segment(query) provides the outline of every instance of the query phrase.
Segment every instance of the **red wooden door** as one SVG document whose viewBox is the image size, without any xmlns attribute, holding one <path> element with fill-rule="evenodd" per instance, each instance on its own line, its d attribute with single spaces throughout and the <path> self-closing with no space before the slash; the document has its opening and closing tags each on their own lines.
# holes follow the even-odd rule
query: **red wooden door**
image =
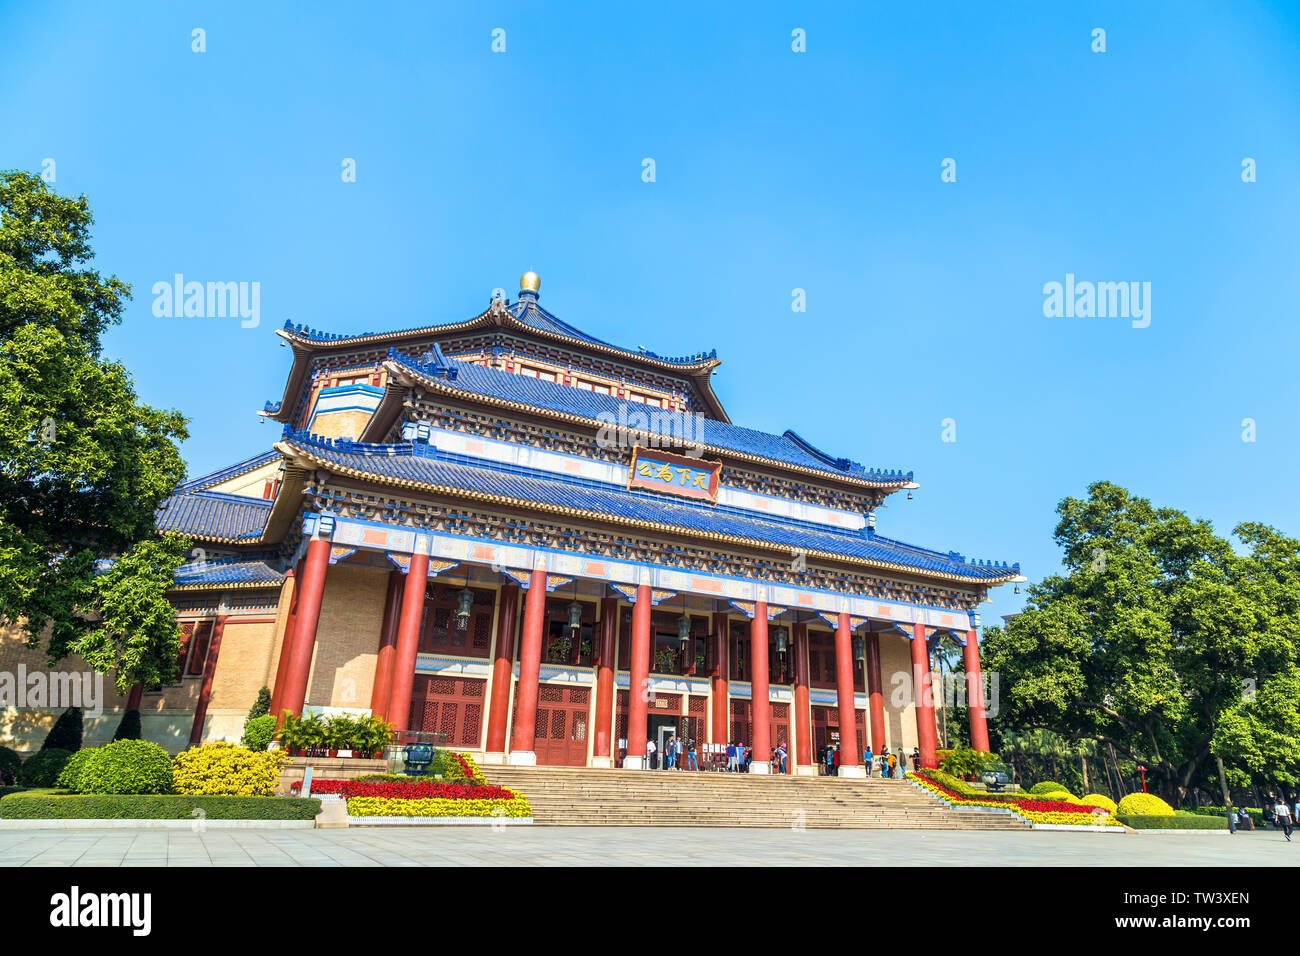
<svg viewBox="0 0 1300 956">
<path fill-rule="evenodd" d="M 586 766 L 590 689 L 586 687 L 568 687 L 543 683 L 539 688 L 534 749 L 538 765 L 565 766 Z"/>
</svg>

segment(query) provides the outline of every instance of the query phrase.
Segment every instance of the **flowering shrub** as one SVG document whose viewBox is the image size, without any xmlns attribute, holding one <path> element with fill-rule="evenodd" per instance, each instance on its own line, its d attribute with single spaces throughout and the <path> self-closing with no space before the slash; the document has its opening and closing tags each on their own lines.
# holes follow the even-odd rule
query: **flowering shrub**
<svg viewBox="0 0 1300 956">
<path fill-rule="evenodd" d="M 279 782 L 280 767 L 287 755 L 283 750 L 269 751 L 254 751 L 228 743 L 215 743 L 191 748 L 177 755 L 172 762 L 175 791 L 179 794 L 192 795 L 266 796 L 275 795 Z"/>
<path fill-rule="evenodd" d="M 532 812 L 529 803 L 522 796 L 515 796 L 509 799 L 451 799 L 431 798 L 409 799 L 388 799 L 380 797 L 352 797 L 347 800 L 349 816 L 405 816 L 428 817 L 530 817 Z"/>
<path fill-rule="evenodd" d="M 1009 797 L 994 800 L 993 795 L 972 797 L 961 794 L 932 778 L 938 775 L 925 776 L 909 772 L 906 776 L 927 791 L 952 803 L 965 807 L 992 807 L 1012 810 L 1032 823 L 1083 825 L 1119 825 L 1110 814 L 1100 808 L 1083 804 L 1071 796 L 1072 801 Z"/>
<path fill-rule="evenodd" d="M 1116 812 L 1117 807 L 1114 801 L 1108 797 L 1100 794 L 1088 794 L 1081 798 L 1080 802 L 1085 805 L 1099 807 L 1112 814 Z"/>
<path fill-rule="evenodd" d="M 507 789 L 495 786 L 470 786 L 407 778 L 406 781 L 387 780 L 383 781 L 359 780 L 323 780 L 313 782 L 312 788 L 313 794 L 338 794 L 347 798 L 368 797 L 395 799 L 414 799 L 437 798 L 456 800 L 491 799 L 513 799 L 517 794 Z"/>
<path fill-rule="evenodd" d="M 1160 816 L 1174 816 L 1174 810 L 1164 801 L 1153 794 L 1145 793 L 1133 793 L 1122 798 L 1117 807 L 1117 814 L 1125 816 L 1149 815 Z"/>
</svg>

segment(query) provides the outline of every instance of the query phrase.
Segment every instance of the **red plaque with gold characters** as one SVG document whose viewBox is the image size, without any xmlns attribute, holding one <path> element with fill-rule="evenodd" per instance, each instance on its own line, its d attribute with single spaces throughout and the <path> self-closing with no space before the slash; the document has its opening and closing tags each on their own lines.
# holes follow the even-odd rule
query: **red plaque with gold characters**
<svg viewBox="0 0 1300 956">
<path fill-rule="evenodd" d="M 628 489 L 645 489 L 677 496 L 716 503 L 721 461 L 709 462 L 636 446 L 633 451 L 629 474 Z"/>
</svg>

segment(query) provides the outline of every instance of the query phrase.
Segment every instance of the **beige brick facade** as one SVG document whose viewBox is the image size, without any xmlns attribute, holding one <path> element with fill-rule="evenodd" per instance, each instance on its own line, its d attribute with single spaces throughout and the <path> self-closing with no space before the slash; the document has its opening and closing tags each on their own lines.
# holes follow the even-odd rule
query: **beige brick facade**
<svg viewBox="0 0 1300 956">
<path fill-rule="evenodd" d="M 330 566 L 326 579 L 311 673 L 308 683 L 307 704 L 349 708 L 369 708 L 387 587 L 387 572 L 370 568 L 341 565 Z"/>
</svg>

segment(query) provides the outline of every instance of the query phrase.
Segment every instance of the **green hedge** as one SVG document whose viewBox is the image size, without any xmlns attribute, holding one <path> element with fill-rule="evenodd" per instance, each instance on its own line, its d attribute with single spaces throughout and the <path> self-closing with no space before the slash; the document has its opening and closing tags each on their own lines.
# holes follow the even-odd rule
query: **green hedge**
<svg viewBox="0 0 1300 956">
<path fill-rule="evenodd" d="M 1193 814 L 1176 816 L 1134 815 L 1117 815 L 1116 820 L 1135 829 L 1219 830 L 1229 830 L 1227 818 L 1223 816 L 1215 817 Z"/>
<path fill-rule="evenodd" d="M 320 811 L 320 799 L 310 798 L 153 795 L 71 795 L 40 793 L 36 794 L 17 792 L 0 799 L 0 819 L 195 819 L 194 809 L 200 809 L 208 820 L 312 820 Z"/>
<path fill-rule="evenodd" d="M 1204 816 L 1211 816 L 1226 817 L 1226 808 L 1220 807 L 1201 807 L 1199 808 L 1193 808 L 1188 811 L 1193 814 Z M 1246 812 L 1251 817 L 1257 828 L 1265 825 L 1262 809 L 1258 808 L 1239 808 Z"/>
</svg>

